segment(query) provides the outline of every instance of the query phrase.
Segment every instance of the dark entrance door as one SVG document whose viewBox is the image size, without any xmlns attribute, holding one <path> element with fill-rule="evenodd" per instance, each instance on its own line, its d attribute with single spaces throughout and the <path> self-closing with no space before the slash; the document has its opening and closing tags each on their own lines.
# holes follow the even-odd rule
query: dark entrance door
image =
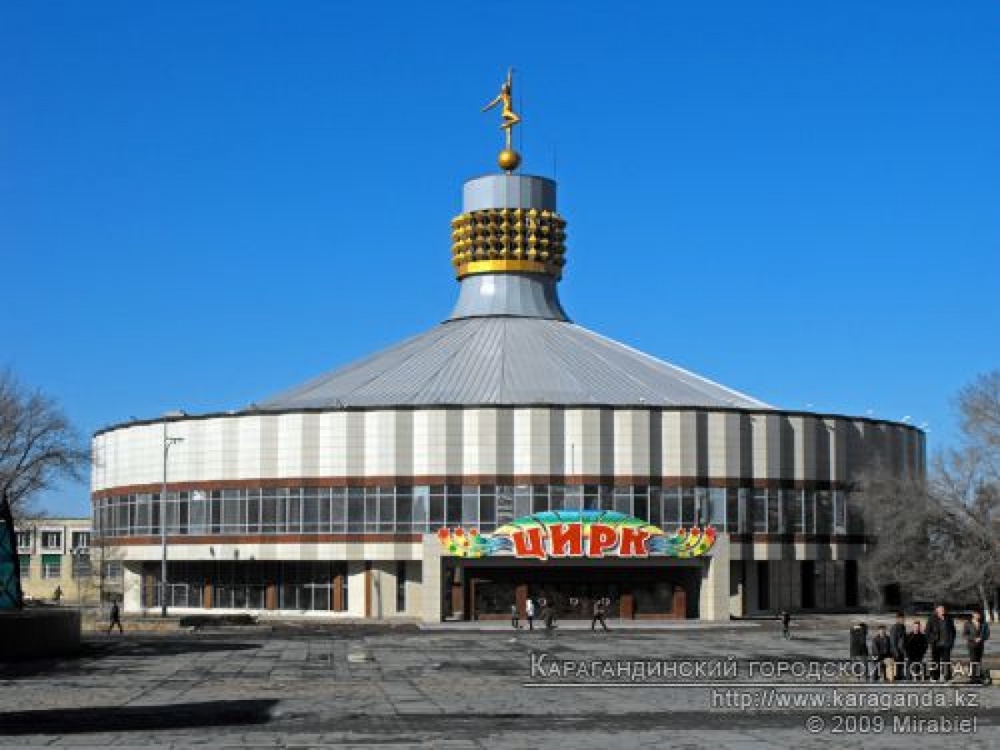
<svg viewBox="0 0 1000 750">
<path fill-rule="evenodd" d="M 557 619 L 591 619 L 597 599 L 609 599 L 607 614 L 611 618 L 683 618 L 697 615 L 697 587 L 701 567 L 669 565 L 637 567 L 564 565 L 487 566 L 463 563 L 465 611 L 468 619 L 492 619 L 509 618 L 515 604 L 523 618 L 525 601 L 530 596 L 538 606 L 544 599 L 555 611 Z"/>
</svg>

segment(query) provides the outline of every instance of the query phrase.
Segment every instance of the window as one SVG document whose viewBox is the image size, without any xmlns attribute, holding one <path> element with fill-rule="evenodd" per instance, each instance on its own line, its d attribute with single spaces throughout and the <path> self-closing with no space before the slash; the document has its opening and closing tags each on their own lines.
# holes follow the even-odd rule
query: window
<svg viewBox="0 0 1000 750">
<path fill-rule="evenodd" d="M 708 491 L 708 501 L 709 507 L 707 515 L 707 519 L 709 524 L 720 530 L 726 529 L 727 501 L 727 490 L 724 488 L 710 488 Z M 731 494 L 736 495 L 733 491 Z"/>
<path fill-rule="evenodd" d="M 697 523 L 697 507 L 694 488 L 682 488 L 681 493 L 681 517 L 680 522 L 682 527 L 691 527 Z"/>
<path fill-rule="evenodd" d="M 348 506 L 347 525 L 347 532 L 364 532 L 364 517 L 365 505 L 364 492 L 363 488 L 357 487 L 352 487 L 348 489 L 347 502 Z"/>
<path fill-rule="evenodd" d="M 636 486 L 633 490 L 633 515 L 638 518 L 644 520 L 649 520 L 650 513 L 649 508 L 648 491 L 646 487 L 640 487 Z"/>
<path fill-rule="evenodd" d="M 379 492 L 378 530 L 384 532 L 393 532 L 396 521 L 396 501 L 394 487 L 380 487 Z"/>
<path fill-rule="evenodd" d="M 663 525 L 662 503 L 661 490 L 657 487 L 649 487 L 649 513 L 648 520 L 653 525 L 659 527 Z"/>
<path fill-rule="evenodd" d="M 30 550 L 32 545 L 32 531 L 18 531 L 16 534 L 16 538 L 17 548 L 20 550 Z"/>
<path fill-rule="evenodd" d="M 833 518 L 833 534 L 846 534 L 847 530 L 847 512 L 845 500 L 845 493 L 842 491 L 832 491 Z"/>
<path fill-rule="evenodd" d="M 531 487 L 526 485 L 519 485 L 514 488 L 513 518 L 519 518 L 525 516 L 530 515 L 532 506 L 531 491 Z"/>
<path fill-rule="evenodd" d="M 752 497 L 752 501 L 750 507 L 750 530 L 755 533 L 764 533 L 768 531 L 768 493 L 766 489 L 754 489 Z"/>
<path fill-rule="evenodd" d="M 461 486 L 447 485 L 446 490 L 447 499 L 446 502 L 446 522 L 448 526 L 460 526 L 462 522 L 462 501 Z"/>
<path fill-rule="evenodd" d="M 395 530 L 404 532 L 412 530 L 423 531 L 424 527 L 422 520 L 417 518 L 415 513 L 413 493 L 413 488 L 409 487 L 397 487 L 395 495 L 395 507 L 396 515 Z M 392 531 L 391 527 L 387 530 Z"/>
<path fill-rule="evenodd" d="M 802 490 L 783 490 L 781 493 L 782 502 L 781 507 L 781 531 L 784 533 L 801 533 L 803 530 L 803 504 L 802 500 L 803 494 Z"/>
<path fill-rule="evenodd" d="M 680 506 L 681 504 L 679 488 L 668 488 L 663 490 L 662 497 L 663 511 L 662 513 L 664 529 L 672 529 L 678 527 L 680 520 Z"/>
<path fill-rule="evenodd" d="M 462 489 L 462 521 L 464 526 L 474 528 L 478 527 L 479 521 L 479 502 L 478 487 L 474 486 L 464 486 Z"/>
<path fill-rule="evenodd" d="M 816 534 L 815 521 L 816 516 L 815 511 L 815 494 L 811 491 L 804 491 L 804 503 L 803 508 L 804 526 L 803 531 L 808 534 Z"/>
<path fill-rule="evenodd" d="M 548 487 L 544 485 L 535 485 L 532 489 L 532 513 L 539 513 L 549 511 L 549 506 Z"/>
<path fill-rule="evenodd" d="M 746 527 L 743 521 L 741 512 L 745 507 L 745 498 L 746 490 L 742 489 L 735 489 L 728 491 L 726 502 L 726 527 L 727 531 L 737 533 L 746 533 Z"/>
<path fill-rule="evenodd" d="M 62 559 L 61 555 L 42 555 L 42 579 L 56 579 L 61 578 L 61 565 Z"/>
<path fill-rule="evenodd" d="M 378 530 L 378 497 L 379 489 L 375 487 L 365 488 L 365 511 L 364 530 L 370 532 L 374 532 Z"/>
<path fill-rule="evenodd" d="M 76 550 L 82 550 L 89 549 L 90 545 L 91 535 L 91 531 L 73 531 L 71 537 L 71 549 Z"/>
<path fill-rule="evenodd" d="M 704 526 L 708 524 L 710 511 L 709 504 L 709 500 L 707 488 L 700 487 L 695 489 L 696 507 L 696 524 L 699 526 Z"/>
<path fill-rule="evenodd" d="M 23 555 L 19 555 L 19 560 L 20 576 L 21 580 L 26 580 L 30 578 L 30 570 L 31 556 L 22 554 Z"/>
<path fill-rule="evenodd" d="M 41 545 L 43 549 L 62 549 L 62 531 L 41 531 Z"/>
<path fill-rule="evenodd" d="M 347 509 L 346 492 L 345 488 L 339 487 L 331 489 L 331 528 L 334 533 L 341 533 L 344 531 L 347 518 Z"/>
<path fill-rule="evenodd" d="M 815 533 L 825 535 L 830 535 L 833 531 L 833 511 L 830 492 L 826 491 L 817 491 L 815 494 L 816 516 L 815 523 Z"/>
<path fill-rule="evenodd" d="M 106 561 L 104 564 L 104 575 L 106 579 L 115 580 L 119 580 L 123 578 L 123 570 L 122 561 Z"/>
<path fill-rule="evenodd" d="M 781 516 L 780 511 L 780 506 L 781 492 L 777 490 L 771 490 L 768 494 L 768 503 L 767 507 L 768 511 L 767 531 L 773 534 L 781 532 L 780 523 Z"/>
<path fill-rule="evenodd" d="M 614 510 L 627 515 L 632 515 L 632 506 L 631 487 L 614 487 Z"/>
<path fill-rule="evenodd" d="M 492 485 L 485 485 L 480 488 L 480 495 L 479 499 L 480 503 L 479 526 L 481 530 L 489 531 L 493 531 L 496 526 L 497 501 L 495 492 L 496 488 Z"/>
<path fill-rule="evenodd" d="M 429 520 L 432 529 L 445 524 L 445 490 L 443 485 L 432 485 L 430 489 Z"/>
</svg>

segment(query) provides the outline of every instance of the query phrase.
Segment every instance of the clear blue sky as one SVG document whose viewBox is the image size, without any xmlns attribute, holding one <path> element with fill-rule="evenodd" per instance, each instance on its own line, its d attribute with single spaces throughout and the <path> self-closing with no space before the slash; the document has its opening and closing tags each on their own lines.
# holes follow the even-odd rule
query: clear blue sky
<svg viewBox="0 0 1000 750">
<path fill-rule="evenodd" d="M 194 412 L 234 409 L 432 325 L 447 315 L 456 290 L 449 262 L 449 220 L 459 209 L 461 181 L 492 169 L 499 138 L 495 113 L 480 115 L 509 65 L 517 67 L 526 172 L 557 175 L 570 238 L 562 298 L 575 321 L 779 406 L 930 422 L 932 449 L 955 438 L 952 394 L 977 373 L 1000 366 L 1000 96 L 1000 5 L 994 2 L 560 2 L 352 3 L 350 2 L 6 2 L 0 13 L 0 361 L 59 399 L 82 431 L 179 408 Z M 88 488 L 83 482 L 41 498 L 50 513 L 87 513 Z"/>
</svg>

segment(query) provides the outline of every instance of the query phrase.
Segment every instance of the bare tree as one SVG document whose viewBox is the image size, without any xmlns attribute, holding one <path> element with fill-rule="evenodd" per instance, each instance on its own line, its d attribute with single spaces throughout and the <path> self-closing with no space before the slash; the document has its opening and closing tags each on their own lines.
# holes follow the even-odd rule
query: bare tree
<svg viewBox="0 0 1000 750">
<path fill-rule="evenodd" d="M 994 370 L 979 377 L 959 392 L 957 403 L 961 418 L 961 428 L 968 444 L 980 450 L 981 468 L 994 482 L 1000 480 L 1000 404 L 1000 370 Z"/>
<path fill-rule="evenodd" d="M 855 490 L 861 501 L 865 532 L 871 541 L 867 545 L 864 563 L 860 568 L 864 600 L 881 610 L 885 603 L 885 588 L 894 585 L 912 592 L 915 585 L 930 580 L 926 574 L 928 567 L 933 565 L 937 551 L 946 545 L 931 542 L 939 511 L 923 478 L 900 478 L 878 465 L 869 467 L 857 480 Z M 928 591 L 926 586 L 922 586 L 921 593 L 936 598 L 942 590 Z"/>
<path fill-rule="evenodd" d="M 50 488 L 60 479 L 81 477 L 88 463 L 88 452 L 59 405 L 50 397 L 37 390 L 31 390 L 22 384 L 9 369 L 0 370 L 0 492 L 8 491 L 14 514 L 23 515 L 39 492 Z"/>
<path fill-rule="evenodd" d="M 894 584 L 915 593 L 939 600 L 976 599 L 987 613 L 998 613 L 997 593 L 1000 580 L 1000 474 L 1000 370 L 978 377 L 958 394 L 957 405 L 961 419 L 962 439 L 960 445 L 936 456 L 927 480 L 904 480 L 874 468 L 861 478 L 858 485 L 867 531 L 872 537 L 863 571 L 869 600 L 881 603 L 883 587 Z"/>
</svg>

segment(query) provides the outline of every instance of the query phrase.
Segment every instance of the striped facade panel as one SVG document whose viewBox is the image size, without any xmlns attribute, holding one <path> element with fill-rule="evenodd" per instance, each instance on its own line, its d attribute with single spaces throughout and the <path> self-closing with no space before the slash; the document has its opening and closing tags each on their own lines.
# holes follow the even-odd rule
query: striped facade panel
<svg viewBox="0 0 1000 750">
<path fill-rule="evenodd" d="M 441 482 L 458 483 L 462 477 L 523 477 L 545 484 L 549 477 L 618 477 L 671 482 L 674 478 L 698 483 L 797 486 L 814 482 L 842 485 L 875 460 L 900 475 L 922 474 L 924 467 L 924 435 L 910 426 L 805 414 L 749 413 L 700 410 L 512 407 L 459 409 L 385 410 L 226 416 L 169 422 L 168 434 L 184 440 L 171 448 L 169 470 L 170 483 L 296 479 L 373 480 L 439 477 Z M 93 490 L 154 485 L 163 480 L 163 424 L 144 424 L 110 430 L 94 438 Z"/>
</svg>

